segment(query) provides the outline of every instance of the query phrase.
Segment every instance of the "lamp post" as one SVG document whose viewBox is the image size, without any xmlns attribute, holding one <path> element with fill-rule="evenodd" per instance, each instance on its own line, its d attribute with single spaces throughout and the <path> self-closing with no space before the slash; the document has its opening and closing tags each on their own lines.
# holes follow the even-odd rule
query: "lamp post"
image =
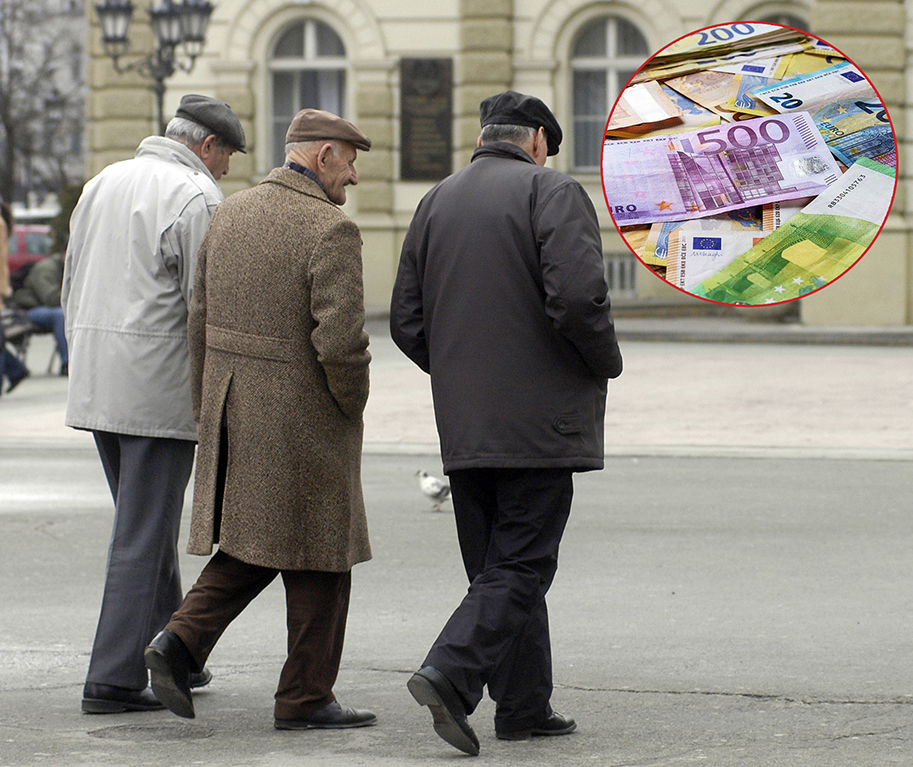
<svg viewBox="0 0 913 767">
<path fill-rule="evenodd" d="M 105 0 L 95 6 L 101 30 L 105 53 L 112 58 L 115 71 L 122 73 L 133 71 L 152 79 L 152 89 L 155 95 L 156 122 L 162 135 L 167 125 L 163 115 L 165 80 L 179 70 L 191 72 L 197 57 L 201 54 L 210 17 L 215 7 L 207 0 L 184 0 L 180 2 L 165 0 L 148 9 L 155 38 L 155 49 L 151 54 L 125 65 L 120 65 L 120 58 L 126 54 L 130 47 L 128 32 L 134 9 L 132 0 Z M 178 45 L 183 45 L 183 52 L 188 61 L 177 58 Z"/>
</svg>

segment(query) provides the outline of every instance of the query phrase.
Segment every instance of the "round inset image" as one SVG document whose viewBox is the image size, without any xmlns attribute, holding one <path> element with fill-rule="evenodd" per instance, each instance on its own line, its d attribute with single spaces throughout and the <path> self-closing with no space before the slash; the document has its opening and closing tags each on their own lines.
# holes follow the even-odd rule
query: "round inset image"
<svg viewBox="0 0 913 767">
<path fill-rule="evenodd" d="M 706 28 L 679 39 L 652 56 L 627 84 L 608 116 L 602 155 L 602 180 L 607 206 L 623 239 L 643 264 L 676 288 L 708 301 L 737 305 L 766 305 L 794 300 L 821 289 L 846 272 L 865 254 L 885 223 L 896 189 L 897 144 L 888 112 L 871 82 L 844 54 L 824 41 L 790 27 L 765 23 L 739 22 Z"/>
</svg>

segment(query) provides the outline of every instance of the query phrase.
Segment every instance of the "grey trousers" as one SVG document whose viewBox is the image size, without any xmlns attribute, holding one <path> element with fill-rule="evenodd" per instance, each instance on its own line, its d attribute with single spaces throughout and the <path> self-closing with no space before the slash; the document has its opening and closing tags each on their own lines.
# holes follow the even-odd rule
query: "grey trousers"
<svg viewBox="0 0 913 767">
<path fill-rule="evenodd" d="M 185 491 L 192 471 L 196 443 L 185 440 L 144 437 L 104 432 L 93 432 L 98 450 L 115 504 L 115 517 L 108 557 L 102 606 L 86 681 L 137 690 L 147 687 L 148 678 L 143 656 L 143 649 L 167 623 L 183 598 L 178 561 L 177 544 Z"/>
</svg>

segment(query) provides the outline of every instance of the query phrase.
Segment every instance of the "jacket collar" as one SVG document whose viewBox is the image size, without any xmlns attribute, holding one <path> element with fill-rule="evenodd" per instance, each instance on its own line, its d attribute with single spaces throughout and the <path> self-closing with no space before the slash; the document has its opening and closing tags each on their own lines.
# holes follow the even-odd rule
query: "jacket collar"
<svg viewBox="0 0 913 767">
<path fill-rule="evenodd" d="M 272 170 L 265 179 L 260 182 L 261 184 L 272 183 L 289 188 L 297 192 L 305 194 L 335 205 L 328 197 L 320 185 L 303 174 L 285 167 L 277 167 Z"/>
<path fill-rule="evenodd" d="M 477 148 L 473 153 L 471 160 L 472 162 L 481 157 L 498 157 L 511 159 L 515 159 L 535 164 L 534 160 L 527 152 L 517 145 L 510 142 L 501 141 L 489 143 Z"/>
<path fill-rule="evenodd" d="M 317 175 L 314 171 L 291 160 L 287 160 L 283 167 L 293 170 L 305 176 L 319 185 L 323 190 L 324 188 Z"/>
<path fill-rule="evenodd" d="M 150 136 L 143 140 L 137 149 L 135 157 L 151 157 L 183 165 L 204 174 L 215 184 L 216 180 L 200 158 L 185 145 L 175 140 L 159 136 Z"/>
</svg>

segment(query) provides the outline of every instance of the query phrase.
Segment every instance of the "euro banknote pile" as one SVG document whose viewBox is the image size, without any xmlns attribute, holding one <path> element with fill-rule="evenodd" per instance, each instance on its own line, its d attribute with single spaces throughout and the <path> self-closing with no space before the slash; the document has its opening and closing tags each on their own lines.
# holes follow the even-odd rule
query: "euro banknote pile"
<svg viewBox="0 0 913 767">
<path fill-rule="evenodd" d="M 675 42 L 648 61 L 622 93 L 609 118 L 603 154 L 603 181 L 608 207 L 625 240 L 645 264 L 674 285 L 698 296 L 723 303 L 754 305 L 792 300 L 822 287 L 852 266 L 871 244 L 888 214 L 896 179 L 896 142 L 886 110 L 868 79 L 835 48 L 804 33 L 778 25 L 743 22 L 706 29 Z"/>
</svg>

